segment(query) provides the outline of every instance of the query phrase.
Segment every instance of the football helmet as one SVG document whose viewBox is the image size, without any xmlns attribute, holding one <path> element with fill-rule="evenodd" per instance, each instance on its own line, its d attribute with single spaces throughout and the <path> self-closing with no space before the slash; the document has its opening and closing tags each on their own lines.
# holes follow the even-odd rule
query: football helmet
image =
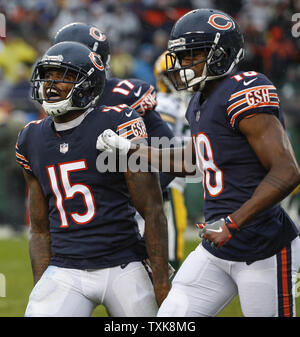
<svg viewBox="0 0 300 337">
<path fill-rule="evenodd" d="M 193 87 L 199 83 L 199 90 L 203 90 L 206 81 L 218 79 L 229 74 L 233 69 L 244 57 L 244 40 L 238 24 L 227 14 L 218 10 L 212 9 L 197 9 L 189 12 L 183 16 L 177 21 L 172 29 L 168 45 L 167 64 L 171 63 L 171 67 L 168 66 L 168 75 L 177 90 L 185 90 Z M 205 63 L 202 74 L 197 77 L 192 67 L 201 63 Z M 196 52 L 200 50 L 205 51 L 206 56 L 199 61 L 195 61 Z M 190 64 L 182 66 L 182 59 L 188 55 L 191 60 Z"/>
<path fill-rule="evenodd" d="M 164 51 L 157 59 L 155 62 L 154 67 L 154 73 L 156 80 L 156 84 L 157 90 L 164 93 L 171 92 L 176 92 L 176 91 L 172 83 L 168 77 L 167 68 L 171 68 L 172 64 L 171 66 L 170 58 L 166 58 L 166 53 L 167 55 L 168 51 Z M 169 63 L 167 66 L 167 62 Z"/>
<path fill-rule="evenodd" d="M 110 54 L 110 47 L 109 42 L 105 34 L 100 29 L 95 26 L 79 22 L 75 22 L 64 26 L 58 30 L 55 36 L 53 44 L 65 41 L 72 41 L 79 42 L 85 44 L 88 48 L 97 53 L 101 56 L 104 65 L 107 70 L 109 68 Z"/>
<path fill-rule="evenodd" d="M 101 95 L 104 89 L 105 83 L 105 75 L 104 66 L 99 55 L 91 50 L 83 44 L 76 42 L 61 42 L 51 47 L 37 63 L 34 68 L 31 80 L 32 86 L 32 98 L 40 103 L 48 115 L 59 116 L 73 110 L 85 110 L 90 107 L 95 105 L 98 99 Z M 65 99 L 57 98 L 57 88 L 55 88 L 57 83 L 70 83 L 73 85 Z M 58 80 L 49 79 L 46 74 L 49 69 L 61 71 L 62 77 Z M 56 98 L 51 97 L 51 92 L 56 93 Z M 68 75 L 71 73 L 74 80 L 70 80 Z M 45 95 L 45 92 L 50 93 Z"/>
</svg>

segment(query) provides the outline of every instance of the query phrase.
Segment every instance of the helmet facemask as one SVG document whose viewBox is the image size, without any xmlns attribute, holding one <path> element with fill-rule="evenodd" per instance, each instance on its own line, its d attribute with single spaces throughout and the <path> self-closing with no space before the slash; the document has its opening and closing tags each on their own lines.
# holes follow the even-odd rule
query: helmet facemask
<svg viewBox="0 0 300 337">
<path fill-rule="evenodd" d="M 177 40 L 169 41 L 169 52 L 165 57 L 172 59 L 167 64 L 171 63 L 171 68 L 168 68 L 168 75 L 176 90 L 188 90 L 193 91 L 195 86 L 197 85 L 197 90 L 201 91 L 204 89 L 206 81 L 214 80 L 227 75 L 232 71 L 234 67 L 243 57 L 243 50 L 242 48 L 232 62 L 230 55 L 230 51 L 223 48 L 219 45 L 220 33 L 216 33 L 213 42 L 194 42 L 192 38 L 190 43 L 185 43 L 185 38 L 181 38 Z M 200 64 L 205 62 L 201 76 L 196 76 L 195 72 L 192 68 Z M 195 55 L 198 50 L 206 51 L 206 56 L 199 61 L 195 61 Z M 187 56 L 189 54 L 191 61 L 189 65 L 181 66 L 183 58 Z"/>
<path fill-rule="evenodd" d="M 92 67 L 88 73 L 81 68 L 60 62 L 56 62 L 49 60 L 44 60 L 39 62 L 38 62 L 33 72 L 31 81 L 33 86 L 32 95 L 34 100 L 37 100 L 43 107 L 46 113 L 53 116 L 62 115 L 73 110 L 84 110 L 91 106 L 98 97 L 95 97 L 94 88 L 89 76 L 95 71 Z M 54 94 L 59 93 L 56 83 L 68 83 L 72 84 L 72 87 L 67 95 L 63 100 Z M 46 72 L 50 69 L 54 69 L 62 72 L 62 77 L 58 80 L 54 80 L 46 78 Z M 70 73 L 75 75 L 75 80 L 69 80 L 68 78 Z M 46 97 L 44 87 L 46 86 L 47 92 Z"/>
</svg>

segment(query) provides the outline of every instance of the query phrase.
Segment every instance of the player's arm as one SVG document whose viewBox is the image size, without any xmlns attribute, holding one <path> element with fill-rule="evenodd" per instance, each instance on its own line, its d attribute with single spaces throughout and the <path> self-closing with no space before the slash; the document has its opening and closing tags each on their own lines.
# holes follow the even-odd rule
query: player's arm
<svg viewBox="0 0 300 337">
<path fill-rule="evenodd" d="M 154 139 L 154 142 L 159 139 L 159 146 L 156 147 L 162 148 L 166 147 L 169 148 L 171 143 L 175 138 L 174 134 L 172 130 L 166 122 L 162 119 L 160 115 L 156 110 L 151 110 L 153 111 L 147 113 L 143 118 L 147 130 L 148 138 L 148 146 L 155 146 L 155 143 L 151 144 Z M 175 177 L 167 173 L 160 172 L 160 182 L 162 189 L 165 189 L 169 184 Z"/>
<path fill-rule="evenodd" d="M 192 139 L 183 149 L 182 147 L 176 148 L 168 148 L 160 149 L 147 146 L 143 144 L 138 144 L 132 143 L 128 140 L 118 136 L 114 131 L 107 129 L 101 134 L 99 136 L 97 140 L 97 149 L 101 151 L 113 151 L 117 149 L 124 155 L 131 155 L 136 156 L 147 163 L 156 168 L 161 172 L 169 173 L 175 176 L 182 177 L 190 175 L 194 175 L 197 173 L 196 164 L 196 159 L 194 147 Z"/>
<path fill-rule="evenodd" d="M 145 221 L 145 234 L 144 234 L 147 252 L 151 265 L 153 278 L 153 282 L 155 294 L 158 305 L 160 305 L 170 290 L 168 271 L 168 244 L 167 221 L 163 209 L 163 203 L 161 191 L 157 174 L 141 172 L 134 173 L 127 171 L 125 176 L 133 204 L 137 211 L 141 214 Z"/>
<path fill-rule="evenodd" d="M 278 119 L 274 115 L 261 113 L 248 118 L 244 118 L 239 125 L 239 129 L 243 133 L 262 164 L 267 171 L 266 175 L 255 190 L 251 198 L 242 205 L 241 207 L 226 218 L 207 224 L 198 224 L 200 231 L 200 235 L 212 242 L 219 248 L 228 240 L 248 221 L 252 219 L 259 213 L 281 201 L 300 183 L 300 172 L 293 150 L 286 133 Z M 220 227 L 223 231 L 218 231 Z"/>
<path fill-rule="evenodd" d="M 249 143 L 264 167 L 269 172 L 257 187 L 252 197 L 239 209 L 231 215 L 238 226 L 241 226 L 260 212 L 274 205 L 284 199 L 300 182 L 300 171 L 290 142 L 286 133 L 278 119 L 274 115 L 266 114 L 257 114 L 250 118 L 245 118 L 240 122 L 239 127 L 242 133 L 246 136 Z"/>
<path fill-rule="evenodd" d="M 151 147 L 147 147 L 142 144 L 132 144 L 128 154 L 135 154 L 141 158 L 141 160 L 145 160 L 160 171 L 162 172 L 166 172 L 178 177 L 183 177 L 196 174 L 196 162 L 195 157 L 194 146 L 192 140 L 184 147 L 159 149 Z"/>
<path fill-rule="evenodd" d="M 30 219 L 31 220 L 29 236 L 29 250 L 34 280 L 34 284 L 36 284 L 50 263 L 51 253 L 51 242 L 50 235 L 47 203 L 40 184 L 34 176 L 24 171 L 24 175 L 29 191 L 29 197 Z"/>
</svg>

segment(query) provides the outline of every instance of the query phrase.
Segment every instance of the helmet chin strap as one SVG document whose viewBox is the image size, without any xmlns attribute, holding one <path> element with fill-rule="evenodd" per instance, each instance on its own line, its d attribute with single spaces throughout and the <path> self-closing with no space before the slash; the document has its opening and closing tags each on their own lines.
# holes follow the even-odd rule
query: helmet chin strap
<svg viewBox="0 0 300 337">
<path fill-rule="evenodd" d="M 195 72 L 191 69 L 180 70 L 180 77 L 182 82 L 186 82 L 188 86 L 187 90 L 189 91 L 193 91 L 193 86 L 199 83 L 200 83 L 200 91 L 203 90 L 205 83 L 207 79 L 207 69 L 206 62 L 203 70 L 202 75 L 203 76 L 197 77 L 195 77 Z"/>
<path fill-rule="evenodd" d="M 72 98 L 70 97 L 67 99 L 57 102 L 53 103 L 49 103 L 45 101 L 44 101 L 42 105 L 47 115 L 52 116 L 60 116 L 65 114 L 70 111 L 81 110 L 87 110 L 90 106 L 94 106 L 96 103 L 99 97 L 99 96 L 100 95 L 96 96 L 94 100 L 88 103 L 86 106 L 82 107 L 72 107 Z"/>
<path fill-rule="evenodd" d="M 42 85 L 39 89 L 39 93 L 44 100 L 42 104 L 43 108 L 48 116 L 60 116 L 65 114 L 70 111 L 79 110 L 85 110 L 90 107 L 90 106 L 96 102 L 99 96 L 98 96 L 92 101 L 84 107 L 76 107 L 72 106 L 72 88 L 70 91 L 66 99 L 56 102 L 47 102 L 44 97 L 43 92 L 43 90 Z M 82 84 L 82 82 L 78 83 L 73 87 L 75 88 Z"/>
<path fill-rule="evenodd" d="M 58 102 L 54 102 L 48 103 L 50 102 L 43 101 L 42 105 L 47 115 L 52 116 L 62 115 L 68 112 L 72 106 L 71 97 L 67 98 L 69 99 L 65 99 Z"/>
</svg>

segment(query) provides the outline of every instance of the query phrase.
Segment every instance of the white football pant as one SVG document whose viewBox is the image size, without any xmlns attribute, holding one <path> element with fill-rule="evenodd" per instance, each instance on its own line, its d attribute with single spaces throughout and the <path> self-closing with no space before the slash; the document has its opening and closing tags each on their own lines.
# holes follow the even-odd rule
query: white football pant
<svg viewBox="0 0 300 337">
<path fill-rule="evenodd" d="M 285 248 L 279 253 L 271 257 L 248 265 L 244 262 L 240 262 L 225 260 L 215 257 L 200 245 L 188 256 L 179 269 L 173 281 L 171 290 L 158 311 L 158 317 L 201 317 L 216 316 L 238 294 L 240 299 L 241 307 L 244 316 L 266 317 L 277 316 L 295 316 L 295 288 L 300 261 L 300 239 L 298 237 L 292 241 L 290 246 Z"/>
<path fill-rule="evenodd" d="M 131 262 L 123 269 L 119 266 L 110 268 L 94 270 L 83 270 L 63 268 L 53 266 L 49 266 L 30 294 L 29 302 L 24 316 L 57 317 L 86 317 L 91 316 L 93 311 L 97 305 L 103 304 L 111 317 L 132 317 L 136 316 L 143 317 L 152 317 L 156 315 L 158 309 L 152 284 L 149 276 L 142 263 L 143 262 Z"/>
</svg>

